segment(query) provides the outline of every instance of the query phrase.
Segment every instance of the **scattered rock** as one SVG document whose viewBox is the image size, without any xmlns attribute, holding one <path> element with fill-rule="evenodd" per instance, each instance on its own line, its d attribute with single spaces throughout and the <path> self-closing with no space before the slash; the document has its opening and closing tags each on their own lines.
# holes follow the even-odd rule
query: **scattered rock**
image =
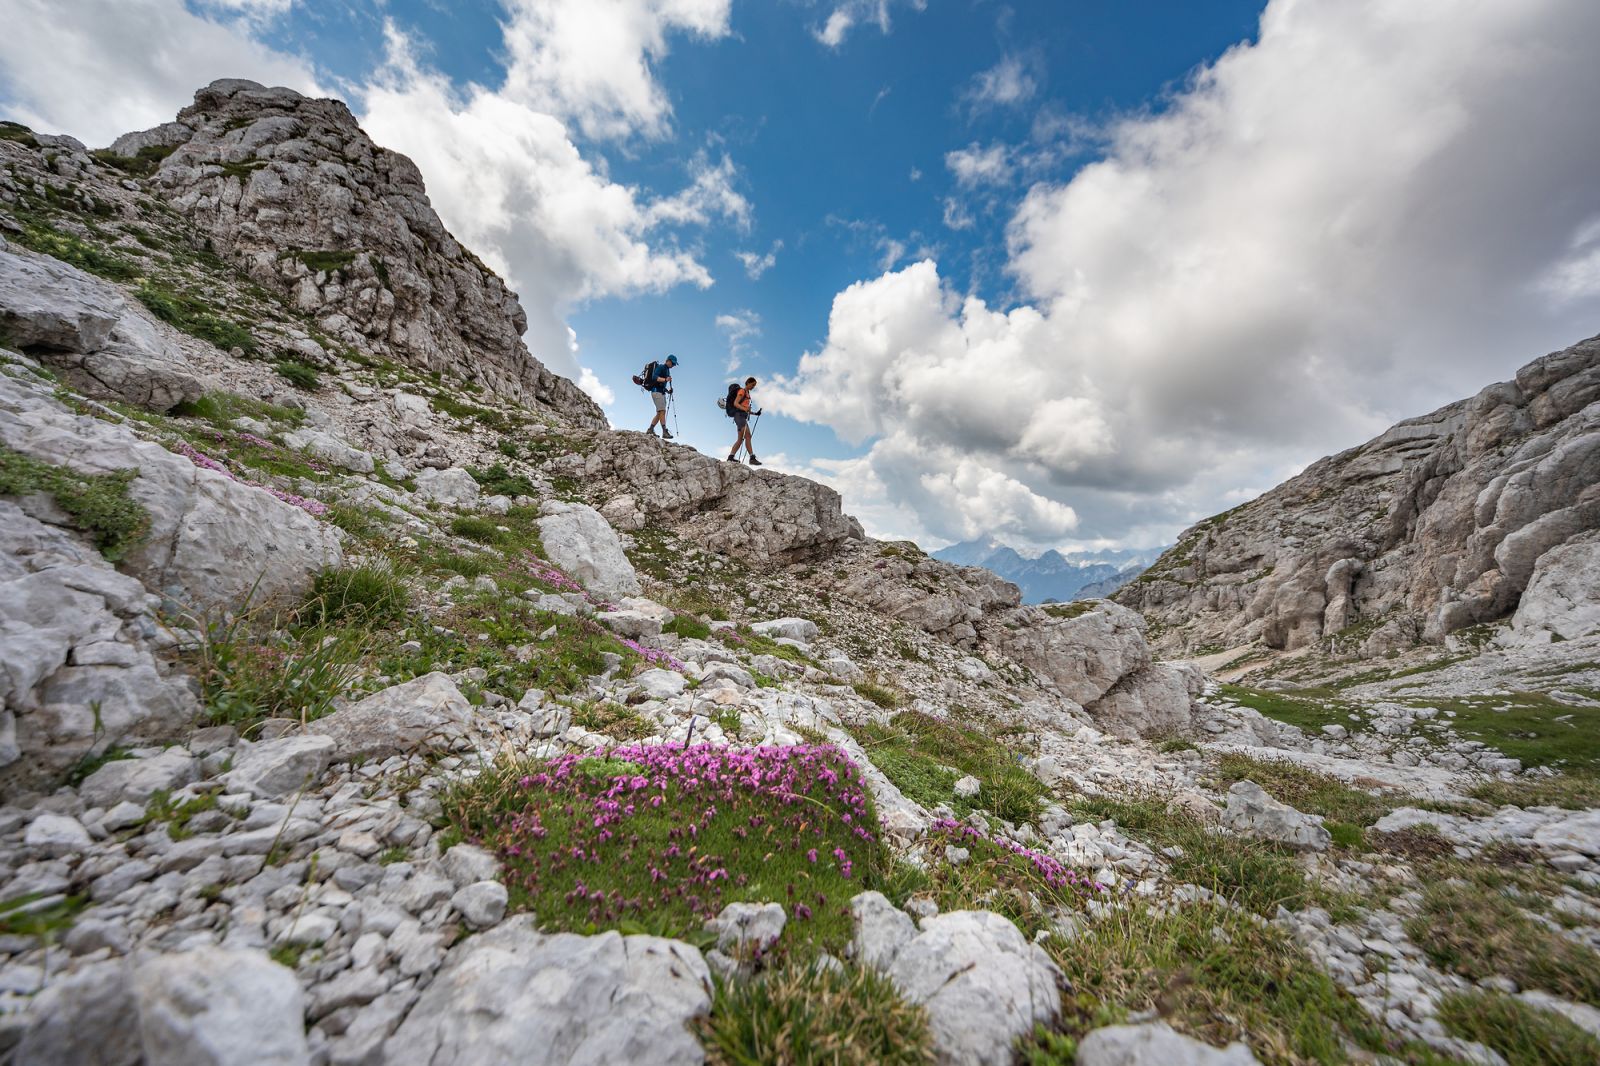
<svg viewBox="0 0 1600 1066">
<path fill-rule="evenodd" d="M 1111 1026 L 1094 1030 L 1079 1041 L 1076 1066 L 1255 1066 L 1257 1059 L 1243 1043 L 1233 1043 L 1222 1049 L 1215 1048 L 1178 1033 L 1165 1023 L 1153 1022 L 1144 1024 Z"/>
<path fill-rule="evenodd" d="M 548 500 L 540 509 L 539 529 L 546 556 L 559 569 L 597 595 L 612 599 L 636 596 L 641 592 L 640 582 L 614 531 L 599 512 L 585 505 Z"/>
<path fill-rule="evenodd" d="M 1306 851 L 1324 851 L 1331 845 L 1331 834 L 1323 826 L 1321 816 L 1305 814 L 1275 800 L 1253 781 L 1243 780 L 1230 786 L 1226 808 L 1221 816 L 1223 825 L 1234 830 Z"/>
<path fill-rule="evenodd" d="M 381 759 L 423 751 L 451 751 L 471 736 L 476 711 L 447 674 L 434 672 L 377 692 L 345 709 L 312 722 L 307 731 L 333 738 L 340 760 Z"/>
<path fill-rule="evenodd" d="M 263 799 L 283 798 L 315 784 L 340 748 L 330 736 L 306 734 L 252 743 L 242 743 L 237 750 L 233 767 L 228 775 L 229 787 Z"/>
</svg>

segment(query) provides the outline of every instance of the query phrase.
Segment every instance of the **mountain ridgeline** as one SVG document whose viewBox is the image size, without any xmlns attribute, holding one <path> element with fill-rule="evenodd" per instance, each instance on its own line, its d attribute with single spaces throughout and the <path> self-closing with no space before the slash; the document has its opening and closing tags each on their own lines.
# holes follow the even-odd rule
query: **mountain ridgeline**
<svg viewBox="0 0 1600 1066">
<path fill-rule="evenodd" d="M 934 558 L 960 565 L 982 567 L 1019 586 L 1024 603 L 1035 604 L 1105 597 L 1135 578 L 1160 555 L 1160 550 L 1110 550 L 1063 553 L 1052 549 L 1034 557 L 1025 556 L 1013 548 L 992 539 L 981 538 L 950 545 L 932 552 Z"/>
</svg>

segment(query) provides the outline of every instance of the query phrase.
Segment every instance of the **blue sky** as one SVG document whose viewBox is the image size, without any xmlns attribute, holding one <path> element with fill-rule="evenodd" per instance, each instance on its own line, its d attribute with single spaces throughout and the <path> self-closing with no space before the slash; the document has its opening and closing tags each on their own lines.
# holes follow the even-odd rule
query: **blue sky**
<svg viewBox="0 0 1600 1066">
<path fill-rule="evenodd" d="M 872 532 L 935 544 L 987 534 L 1025 548 L 1163 544 L 1186 524 L 1258 494 L 1317 458 L 1508 375 L 1531 358 L 1594 333 L 1600 314 L 1600 131 L 1586 118 L 1600 102 L 1600 74 L 1582 45 L 1600 37 L 1600 5 L 1574 0 L 1459 5 L 1449 0 L 1325 0 L 999 3 L 988 0 L 570 0 L 74 0 L 0 0 L 0 15 L 20 30 L 0 42 L 0 112 L 95 143 L 168 119 L 201 83 L 236 75 L 344 97 L 376 141 L 413 156 L 447 225 L 511 279 L 530 314 L 529 347 L 602 398 L 615 425 L 642 429 L 651 409 L 626 381 L 648 358 L 678 353 L 683 439 L 716 455 L 732 434 L 713 402 L 730 376 L 731 355 L 765 382 L 757 449 L 772 465 L 833 483 Z"/>
</svg>

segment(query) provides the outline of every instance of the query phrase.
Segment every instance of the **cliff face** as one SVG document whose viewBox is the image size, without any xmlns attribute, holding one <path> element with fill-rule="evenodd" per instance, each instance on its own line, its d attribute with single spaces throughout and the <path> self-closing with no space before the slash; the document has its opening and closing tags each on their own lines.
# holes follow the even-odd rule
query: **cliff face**
<svg viewBox="0 0 1600 1066">
<path fill-rule="evenodd" d="M 1195 651 L 1257 642 L 1270 648 L 1294 649 L 1343 633 L 1372 655 L 1420 641 L 1437 642 L 1452 631 L 1513 616 L 1542 567 L 1579 565 L 1585 533 L 1600 526 L 1600 337 L 1530 362 L 1516 377 L 1425 416 L 1400 423 L 1371 442 L 1324 459 L 1249 504 L 1195 525 L 1141 578 L 1112 597 L 1144 614 L 1160 629 L 1163 649 Z M 1558 625 L 1544 626 L 1545 638 L 1577 636 Z M 1573 551 L 1546 555 L 1571 541 Z"/>
</svg>

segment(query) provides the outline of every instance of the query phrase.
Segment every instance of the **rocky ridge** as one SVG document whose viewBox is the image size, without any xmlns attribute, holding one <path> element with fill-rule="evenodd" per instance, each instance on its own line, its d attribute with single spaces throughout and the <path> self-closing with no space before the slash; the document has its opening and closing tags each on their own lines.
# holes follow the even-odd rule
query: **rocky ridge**
<svg viewBox="0 0 1600 1066">
<path fill-rule="evenodd" d="M 122 1062 L 297 1063 L 718 1061 L 740 988 L 856 982 L 833 1010 L 910 1011 L 906 1040 L 855 1061 L 1057 1062 L 1332 1061 L 1330 1047 L 1506 1061 L 1456 1018 L 1462 1004 L 1509 1001 L 1599 1034 L 1582 982 L 1504 964 L 1489 973 L 1446 961 L 1423 918 L 1443 913 L 1433 886 L 1510 876 L 1538 936 L 1580 976 L 1600 938 L 1591 810 L 1543 805 L 1569 777 L 1469 737 L 1470 715 L 1422 714 L 1397 679 L 1317 705 L 1344 733 L 1276 719 L 1189 666 L 1156 662 L 1140 615 L 1108 602 L 1022 608 L 1015 585 L 864 536 L 829 489 L 567 417 L 516 365 L 463 366 L 454 304 L 408 309 L 405 339 L 330 273 L 300 308 L 293 233 L 267 204 L 306 195 L 334 228 L 345 188 L 371 209 L 398 156 L 346 177 L 309 152 L 365 160 L 373 152 L 339 106 L 232 81 L 203 90 L 178 124 L 119 141 L 109 156 L 45 135 L 0 137 L 0 190 L 13 247 L 0 247 L 2 533 L 9 549 L 0 621 L 11 766 L 0 783 L 0 1050 L 14 1063 Z M 559 894 L 533 906 L 522 857 L 462 827 L 477 790 L 561 766 L 625 789 L 650 752 L 701 758 L 840 758 L 859 790 L 834 858 L 867 837 L 884 855 L 844 878 L 832 906 L 775 888 L 655 928 L 563 918 Z M 1560 662 L 1567 685 L 1588 686 L 1585 637 L 1482 655 L 1427 675 L 1421 699 L 1486 688 L 1482 664 L 1503 655 L 1530 678 Z M 343 247 L 382 247 L 434 282 L 440 241 L 382 244 L 364 234 Z M 1231 973 L 1281 972 L 1250 991 L 1212 984 L 1198 960 L 1221 953 Z M 320 375 L 284 374 L 281 355 L 303 340 L 325 353 Z M 1154 984 L 1112 990 L 1098 983 L 1109 956 Z M 212 302 L 164 317 L 161 296 L 191 300 L 202 279 Z M 1172 942 L 1199 953 L 1179 960 L 1138 955 L 1141 944 Z M 828 864 L 821 847 L 794 859 L 808 878 Z M 729 881 L 760 877 L 764 863 L 728 862 Z M 833 914 L 845 924 L 833 939 L 805 932 Z M 128 552 L 103 550 L 109 528 L 128 533 Z"/>
<path fill-rule="evenodd" d="M 1191 652 L 1251 646 L 1292 650 L 1334 641 L 1364 659 L 1425 642 L 1436 644 L 1466 627 L 1510 620 L 1515 643 L 1568 639 L 1593 631 L 1597 565 L 1595 530 L 1600 527 L 1600 337 L 1530 362 L 1510 381 L 1489 386 L 1476 396 L 1401 423 L 1364 445 L 1324 459 L 1255 501 L 1196 525 L 1140 579 L 1114 594 L 1115 600 L 1145 614 L 1162 632 L 1160 647 Z"/>
</svg>

